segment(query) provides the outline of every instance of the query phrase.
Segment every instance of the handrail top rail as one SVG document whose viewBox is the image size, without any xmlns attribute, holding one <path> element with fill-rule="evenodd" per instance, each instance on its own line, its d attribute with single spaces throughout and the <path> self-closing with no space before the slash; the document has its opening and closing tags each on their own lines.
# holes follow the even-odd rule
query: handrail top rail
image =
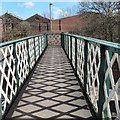
<svg viewBox="0 0 120 120">
<path fill-rule="evenodd" d="M 35 37 L 41 36 L 45 34 L 39 34 L 39 35 L 35 35 L 35 36 L 29 36 L 24 38 L 16 39 L 16 40 L 7 41 L 8 42 L 0 43 L 0 49 L 1 47 L 4 47 L 15 43 L 18 43 L 26 40 L 28 40 L 32 38 L 35 38 Z M 45 33 L 46 34 L 46 33 Z"/>
<path fill-rule="evenodd" d="M 95 38 L 88 37 L 77 35 L 72 34 L 68 33 L 61 32 L 64 33 L 62 34 L 68 35 L 72 37 L 74 37 L 80 39 L 84 39 L 84 40 L 92 42 L 103 45 L 103 46 L 110 47 L 117 49 L 119 49 L 120 51 L 120 44 L 119 43 L 115 43 L 103 40 Z"/>
</svg>

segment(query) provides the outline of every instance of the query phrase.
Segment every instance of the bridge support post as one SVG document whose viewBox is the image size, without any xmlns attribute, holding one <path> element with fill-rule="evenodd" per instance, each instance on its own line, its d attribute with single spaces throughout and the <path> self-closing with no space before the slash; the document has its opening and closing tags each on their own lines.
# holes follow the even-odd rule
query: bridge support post
<svg viewBox="0 0 120 120">
<path fill-rule="evenodd" d="M 35 37 L 33 38 L 34 44 L 34 60 L 36 64 L 36 50 L 35 41 Z"/>
<path fill-rule="evenodd" d="M 17 70 L 18 66 L 17 67 L 18 63 L 17 54 L 16 56 L 17 52 L 16 43 L 14 43 L 13 46 L 13 55 L 15 62 L 15 77 L 17 81 L 17 92 L 19 88 L 19 82 L 18 69 Z"/>
<path fill-rule="evenodd" d="M 28 60 L 29 72 L 29 74 L 31 70 L 30 67 L 30 58 L 29 47 L 29 43 L 27 38 L 26 45 L 27 43 L 26 47 L 27 45 L 28 56 Z"/>
<path fill-rule="evenodd" d="M 40 36 L 38 36 L 38 45 L 39 57 L 40 55 Z"/>
<path fill-rule="evenodd" d="M 71 65 L 72 63 L 72 36 L 70 36 L 70 53 Z"/>
<path fill-rule="evenodd" d="M 68 59 L 69 57 L 69 36 L 67 37 L 68 43 L 67 42 L 68 45 Z"/>
<path fill-rule="evenodd" d="M 2 119 L 2 101 L 0 97 L 0 120 Z"/>
<path fill-rule="evenodd" d="M 87 71 L 87 64 L 88 50 L 88 41 L 83 41 L 85 42 L 84 51 L 84 92 L 88 91 L 87 90 L 86 86 L 87 84 L 87 76 L 88 78 Z"/>
<path fill-rule="evenodd" d="M 105 46 L 104 45 L 100 45 L 101 57 L 101 61 L 99 75 L 99 92 L 98 105 L 98 119 L 102 119 L 102 116 L 103 104 L 105 100 L 104 99 L 104 86 L 105 72 L 105 65 L 106 61 L 105 56 Z"/>
<path fill-rule="evenodd" d="M 63 40 L 63 33 L 61 33 L 61 45 L 63 48 L 63 42 L 62 44 Z"/>
<path fill-rule="evenodd" d="M 77 76 L 77 38 L 75 36 L 75 72 Z"/>
<path fill-rule="evenodd" d="M 44 48 L 48 45 L 47 36 L 47 34 L 44 34 Z"/>
</svg>

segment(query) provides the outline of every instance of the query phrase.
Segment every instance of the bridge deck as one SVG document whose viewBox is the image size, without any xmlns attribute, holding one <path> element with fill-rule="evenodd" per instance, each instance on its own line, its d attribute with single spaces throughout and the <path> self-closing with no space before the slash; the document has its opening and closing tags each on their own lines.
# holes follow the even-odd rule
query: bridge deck
<svg viewBox="0 0 120 120">
<path fill-rule="evenodd" d="M 31 78 L 27 84 L 26 82 L 26 84 L 21 92 L 15 101 L 13 106 L 11 108 L 6 117 L 6 118 L 10 119 L 11 118 L 24 120 L 29 119 L 51 118 L 56 119 L 86 119 L 86 118 L 90 119 L 92 116 L 79 86 L 71 66 L 64 52 L 60 46 L 48 46 L 42 58 L 38 64 Z"/>
</svg>

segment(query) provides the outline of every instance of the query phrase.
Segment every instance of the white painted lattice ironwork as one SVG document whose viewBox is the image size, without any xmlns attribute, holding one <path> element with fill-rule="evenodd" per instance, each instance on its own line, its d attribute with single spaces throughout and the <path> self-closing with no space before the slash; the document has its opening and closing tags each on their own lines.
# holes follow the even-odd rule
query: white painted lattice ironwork
<svg viewBox="0 0 120 120">
<path fill-rule="evenodd" d="M 35 63 L 35 62 L 34 58 L 35 60 L 34 56 L 35 58 L 34 53 L 34 39 L 32 38 L 27 42 L 29 42 L 29 46 L 30 46 L 29 50 L 30 58 L 30 68 L 32 69 Z"/>
<path fill-rule="evenodd" d="M 87 67 L 87 82 L 86 87 L 87 85 L 87 94 L 88 94 L 90 98 L 92 103 L 94 106 L 96 110 L 97 111 L 98 111 L 98 107 L 97 105 L 99 94 L 98 95 L 99 91 L 99 74 L 98 74 L 99 72 L 101 59 L 100 61 L 100 47 L 99 45 L 95 45 L 91 43 L 88 43 L 88 52 Z"/>
<path fill-rule="evenodd" d="M 105 73 L 104 89 L 105 99 L 105 101 L 103 107 L 103 112 L 104 112 L 103 114 L 105 118 L 106 116 L 110 118 L 114 117 L 118 117 L 116 118 L 120 119 L 120 59 L 120 54 L 116 53 L 112 53 L 108 50 L 105 51 L 106 62 L 107 66 L 105 67 L 107 67 Z M 119 74 L 119 75 L 116 75 L 115 71 L 117 71 L 117 74 Z"/>
<path fill-rule="evenodd" d="M 85 47 L 84 49 L 85 45 L 85 42 L 82 40 L 78 40 L 77 43 L 77 73 L 83 85 L 84 83 L 84 51 Z"/>
<path fill-rule="evenodd" d="M 72 51 L 72 59 L 70 56 L 69 58 L 74 68 L 74 69 L 76 73 L 76 62 L 77 64 L 77 74 L 83 86 L 82 85 L 84 92 L 86 92 L 89 97 L 89 99 L 93 106 L 94 110 L 96 113 L 98 117 L 106 119 L 108 118 L 112 119 L 113 118 L 120 119 L 120 44 L 105 41 L 92 38 L 91 38 L 80 36 L 65 33 L 61 33 L 61 37 L 65 42 L 66 40 L 65 36 L 67 36 L 71 37 L 70 42 L 72 41 L 72 45 L 73 46 L 69 45 L 69 51 Z M 66 45 L 61 39 L 62 43 L 62 47 L 66 49 Z M 77 39 L 77 42 L 75 42 L 75 39 Z M 76 52 L 76 48 L 77 46 L 77 50 Z M 77 52 L 77 56 L 76 58 L 76 54 Z"/>
<path fill-rule="evenodd" d="M 72 41 L 72 62 L 74 69 L 75 67 L 75 38 L 73 36 Z"/>
<path fill-rule="evenodd" d="M 6 111 L 14 98 L 19 91 L 19 89 L 23 84 L 29 74 L 34 66 L 36 62 L 42 53 L 45 49 L 47 45 L 47 39 L 46 34 L 43 35 L 35 36 L 19 40 L 6 43 L 0 44 L 0 99 L 1 103 L 0 104 L 0 114 L 3 115 Z"/>
<path fill-rule="evenodd" d="M 69 44 L 68 42 L 69 52 L 68 50 L 69 54 L 69 60 L 71 56 L 71 49 L 70 48 L 71 42 L 70 38 L 71 40 L 70 36 L 68 36 L 68 40 Z"/>
<path fill-rule="evenodd" d="M 16 59 L 15 59 L 17 62 L 17 72 L 18 76 L 17 81 L 19 78 L 19 87 L 22 85 L 28 74 L 29 70 L 28 66 L 28 62 L 27 59 L 28 61 L 28 56 L 27 45 L 26 41 L 21 41 L 23 42 L 17 43 L 16 44 L 15 50 L 17 51 L 16 54 Z"/>
<path fill-rule="evenodd" d="M 37 36 L 35 39 L 35 46 L 36 56 L 36 60 L 38 60 L 39 56 L 39 44 L 38 40 L 39 40 Z"/>
<path fill-rule="evenodd" d="M 1 75 L 0 79 L 1 77 L 0 84 L 0 97 L 2 106 L 1 110 L 2 114 L 4 113 L 8 104 L 10 104 L 11 101 L 13 97 L 13 95 L 14 97 L 17 91 L 17 81 L 15 75 L 15 60 L 13 54 L 13 52 L 14 50 L 12 45 L 10 45 L 4 48 L 0 48 L 0 53 L 3 59 L 1 59 L 1 63 L 2 62 L 0 66 L 0 71 Z"/>
</svg>

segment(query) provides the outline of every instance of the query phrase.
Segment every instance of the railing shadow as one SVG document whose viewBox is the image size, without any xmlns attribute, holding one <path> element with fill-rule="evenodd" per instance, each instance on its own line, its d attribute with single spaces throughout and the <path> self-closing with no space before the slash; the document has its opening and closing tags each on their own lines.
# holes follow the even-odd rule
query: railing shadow
<svg viewBox="0 0 120 120">
<path fill-rule="evenodd" d="M 30 119 L 28 120 L 43 119 L 64 119 L 62 120 L 68 119 L 66 120 L 73 119 L 77 119 L 81 120 L 88 119 L 93 119 L 87 104 L 79 86 L 77 81 L 70 64 L 61 47 L 55 47 L 51 46 L 53 47 L 48 47 L 41 61 L 37 66 L 30 80 L 27 81 L 24 86 L 19 95 L 10 109 L 10 110 L 5 119 L 6 120 L 10 119 L 21 120 L 25 120 Z M 56 55 L 51 53 L 55 52 L 57 54 Z"/>
</svg>

